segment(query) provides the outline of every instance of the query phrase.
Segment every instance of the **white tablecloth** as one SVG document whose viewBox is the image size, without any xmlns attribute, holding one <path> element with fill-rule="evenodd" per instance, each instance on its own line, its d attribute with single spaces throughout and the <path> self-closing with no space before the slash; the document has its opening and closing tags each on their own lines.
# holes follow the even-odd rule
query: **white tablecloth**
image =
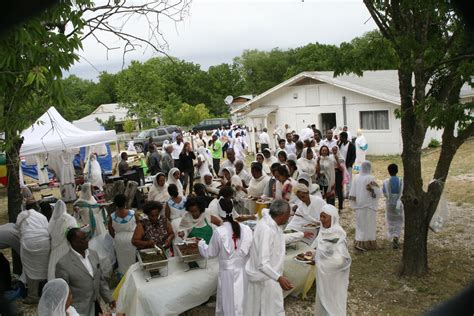
<svg viewBox="0 0 474 316">
<path fill-rule="evenodd" d="M 117 300 L 117 311 L 131 315 L 177 315 L 204 303 L 217 292 L 218 264 L 217 258 L 208 260 L 207 269 L 197 269 L 185 272 L 188 266 L 181 262 L 180 258 L 175 257 L 169 259 L 168 276 L 155 278 L 146 283 L 144 274 L 138 263 L 133 264 L 128 271 Z M 284 296 L 300 294 L 314 266 L 302 264 L 295 261 L 294 257 L 299 253 L 312 249 L 302 242 L 298 242 L 295 249 L 288 248 L 284 264 L 284 274 L 292 283 L 295 287 L 290 291 L 285 291 Z"/>
<path fill-rule="evenodd" d="M 177 315 L 183 312 L 206 302 L 210 297 L 216 293 L 217 286 L 218 266 L 217 259 L 208 260 L 207 268 L 191 270 L 186 272 L 188 265 L 181 262 L 180 258 L 175 257 L 169 259 L 168 276 L 164 277 L 153 278 L 148 282 L 146 282 L 143 271 L 137 262 L 129 268 L 126 279 L 122 286 L 117 302 L 117 311 L 125 313 L 130 316 L 135 315 Z"/>
</svg>

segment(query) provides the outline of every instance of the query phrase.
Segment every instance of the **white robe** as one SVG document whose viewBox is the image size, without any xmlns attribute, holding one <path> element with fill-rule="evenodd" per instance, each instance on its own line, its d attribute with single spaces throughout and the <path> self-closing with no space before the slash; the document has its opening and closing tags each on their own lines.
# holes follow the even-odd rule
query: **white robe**
<svg viewBox="0 0 474 316">
<path fill-rule="evenodd" d="M 117 217 L 115 212 L 111 215 L 112 221 L 112 225 L 115 232 L 114 241 L 114 246 L 116 253 L 118 265 L 118 270 L 123 276 L 130 266 L 136 262 L 135 257 L 136 253 L 136 249 L 131 241 L 136 227 L 135 212 L 130 210 L 129 213 L 125 218 Z"/>
<path fill-rule="evenodd" d="M 88 182 L 89 182 L 94 186 L 99 187 L 102 191 L 104 184 L 102 177 L 102 170 L 100 165 L 96 158 L 94 157 L 89 160 L 88 175 Z"/>
<path fill-rule="evenodd" d="M 52 216 L 48 225 L 48 231 L 51 237 L 51 251 L 49 260 L 48 271 L 48 281 L 56 278 L 55 273 L 56 265 L 60 258 L 69 252 L 70 248 L 69 244 L 66 238 L 66 233 L 67 229 L 73 227 L 77 227 L 77 222 L 75 218 L 67 213 L 67 209 L 65 203 L 61 200 L 56 203 Z"/>
<path fill-rule="evenodd" d="M 199 243 L 199 250 L 203 257 L 219 257 L 219 269 L 218 284 L 216 306 L 216 315 L 234 316 L 241 315 L 245 315 L 244 310 L 245 296 L 248 284 L 245 269 L 245 265 L 247 261 L 252 243 L 252 230 L 246 225 L 240 224 L 241 234 L 235 245 L 232 237 L 233 233 L 231 224 L 225 221 L 224 224 L 216 229 L 208 246 L 203 239 Z"/>
<path fill-rule="evenodd" d="M 362 173 L 355 176 L 351 187 L 350 198 L 350 207 L 356 211 L 356 226 L 355 241 L 372 241 L 376 240 L 376 231 L 377 227 L 376 222 L 376 212 L 378 208 L 378 201 L 382 194 L 382 189 L 374 187 L 375 198 L 371 196 L 369 191 L 367 189 L 367 185 L 371 182 L 376 180 L 369 174 L 362 174 Z"/>
<path fill-rule="evenodd" d="M 360 171 L 360 165 L 365 161 L 366 157 L 366 153 L 368 149 L 368 145 L 366 140 L 364 136 L 363 135 L 359 135 L 356 139 L 355 143 L 356 153 L 356 157 L 353 169 L 354 168 L 355 171 Z"/>
<path fill-rule="evenodd" d="M 300 202 L 294 216 L 292 218 L 286 228 L 288 230 L 294 230 L 303 232 L 308 230 L 308 228 L 303 227 L 308 224 L 313 224 L 320 221 L 320 215 L 321 209 L 326 203 L 323 199 L 315 196 L 310 195 L 310 205 L 306 205 L 304 202 L 300 201 Z"/>
<path fill-rule="evenodd" d="M 283 234 L 282 230 L 268 213 L 268 209 L 263 210 L 263 218 L 257 224 L 254 231 L 254 237 L 250 251 L 250 257 L 245 267 L 248 278 L 248 283 L 247 298 L 245 306 L 245 315 L 285 315 L 284 307 L 283 291 L 277 280 L 283 273 L 283 267 L 285 256 L 285 244 L 298 240 L 303 239 L 303 233 Z"/>
<path fill-rule="evenodd" d="M 235 154 L 236 159 L 244 161 L 246 156 L 244 150 L 244 145 L 243 140 L 241 136 L 238 136 L 238 137 L 234 139 L 233 147 Z"/>
<path fill-rule="evenodd" d="M 74 156 L 73 152 L 67 151 L 63 151 L 60 157 L 61 161 L 60 182 L 60 187 L 62 199 L 65 202 L 73 201 L 76 199 L 75 184 L 75 179 L 74 175 L 75 173 L 73 164 Z"/>
<path fill-rule="evenodd" d="M 46 159 L 45 154 L 38 154 L 34 156 L 36 161 L 38 176 L 38 182 L 40 185 L 43 184 L 48 184 L 49 182 L 49 177 Z"/>
<path fill-rule="evenodd" d="M 322 210 L 327 214 L 331 216 L 331 227 L 327 229 L 322 227 L 320 232 L 313 245 L 316 248 L 315 259 L 317 271 L 316 282 L 316 289 L 315 316 L 331 316 L 333 315 L 342 316 L 346 315 L 347 301 L 347 293 L 348 289 L 351 259 L 347 246 L 346 234 L 339 224 L 339 217 L 337 209 L 331 205 L 326 205 Z"/>
<path fill-rule="evenodd" d="M 38 212 L 32 209 L 22 211 L 18 216 L 16 226 L 20 234 L 20 242 L 21 246 L 20 251 L 20 255 L 24 271 L 27 277 L 34 280 L 40 280 L 47 279 L 48 273 L 48 267 L 50 251 L 50 236 L 48 230 L 48 222 L 45 216 Z"/>
</svg>

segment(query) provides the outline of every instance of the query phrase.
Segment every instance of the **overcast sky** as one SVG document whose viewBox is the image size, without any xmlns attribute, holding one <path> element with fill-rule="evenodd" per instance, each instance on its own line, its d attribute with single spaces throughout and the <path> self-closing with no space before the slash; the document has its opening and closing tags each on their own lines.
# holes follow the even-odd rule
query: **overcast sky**
<svg viewBox="0 0 474 316">
<path fill-rule="evenodd" d="M 305 45 L 309 43 L 318 42 L 326 44 L 340 44 L 376 28 L 367 11 L 361 0 L 329 0 L 325 1 L 311 0 L 244 0 L 194 0 L 191 5 L 189 14 L 184 21 L 176 25 L 170 22 L 164 21 L 161 28 L 169 45 L 168 54 L 189 61 L 200 64 L 203 69 L 225 62 L 230 63 L 234 57 L 238 56 L 246 49 L 268 50 L 275 47 L 286 49 Z M 86 79 L 95 79 L 99 71 L 118 72 L 122 67 L 122 53 L 118 50 L 111 52 L 107 55 L 105 49 L 91 38 L 85 41 L 80 54 L 83 58 L 71 68 L 70 72 Z M 129 55 L 124 62 L 126 66 L 132 59 L 144 61 L 153 56 L 151 52 L 142 50 Z M 135 34 L 140 35 L 143 29 L 143 23 L 128 23 Z"/>
</svg>

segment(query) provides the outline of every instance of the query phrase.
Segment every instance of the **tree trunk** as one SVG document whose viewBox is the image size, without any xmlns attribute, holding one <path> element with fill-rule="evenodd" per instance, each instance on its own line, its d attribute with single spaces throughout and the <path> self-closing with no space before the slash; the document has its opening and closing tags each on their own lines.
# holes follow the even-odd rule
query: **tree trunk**
<svg viewBox="0 0 474 316">
<path fill-rule="evenodd" d="M 427 272 L 428 267 L 427 258 L 427 243 L 428 225 L 426 222 L 429 203 L 427 203 L 428 198 L 427 194 L 423 191 L 423 181 L 421 171 L 421 150 L 426 131 L 426 127 L 419 120 L 416 115 L 415 107 L 423 100 L 420 92 L 415 90 L 415 100 L 413 100 L 413 87 L 411 83 L 412 73 L 410 67 L 399 69 L 399 76 L 402 117 L 401 121 L 403 145 L 402 159 L 405 171 L 404 176 L 404 189 L 402 199 L 404 205 L 405 219 L 405 230 L 402 261 L 400 269 L 401 275 L 422 275 Z"/>
<path fill-rule="evenodd" d="M 8 212 L 9 222 L 15 223 L 18 215 L 21 211 L 22 199 L 19 180 L 19 166 L 20 161 L 19 152 L 22 143 L 22 139 L 18 138 L 15 134 L 10 133 L 6 130 L 5 137 L 7 141 L 13 138 L 12 145 L 7 147 L 6 153 L 7 175 L 8 183 L 7 187 L 8 207 Z M 22 266 L 19 254 L 16 254 L 12 249 L 13 268 L 13 272 L 19 275 L 22 270 Z"/>
</svg>

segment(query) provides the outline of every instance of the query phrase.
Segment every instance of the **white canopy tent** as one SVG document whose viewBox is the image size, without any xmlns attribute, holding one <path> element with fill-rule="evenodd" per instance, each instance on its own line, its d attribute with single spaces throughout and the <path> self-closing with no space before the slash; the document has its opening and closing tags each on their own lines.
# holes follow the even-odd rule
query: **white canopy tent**
<svg viewBox="0 0 474 316">
<path fill-rule="evenodd" d="M 111 142 L 116 142 L 116 135 L 115 131 L 86 131 L 81 129 L 64 119 L 54 107 L 50 107 L 47 112 L 42 115 L 32 126 L 22 132 L 21 135 L 24 139 L 20 152 L 21 156 L 26 156 L 43 153 L 51 153 L 69 149 L 101 144 Z"/>
</svg>

